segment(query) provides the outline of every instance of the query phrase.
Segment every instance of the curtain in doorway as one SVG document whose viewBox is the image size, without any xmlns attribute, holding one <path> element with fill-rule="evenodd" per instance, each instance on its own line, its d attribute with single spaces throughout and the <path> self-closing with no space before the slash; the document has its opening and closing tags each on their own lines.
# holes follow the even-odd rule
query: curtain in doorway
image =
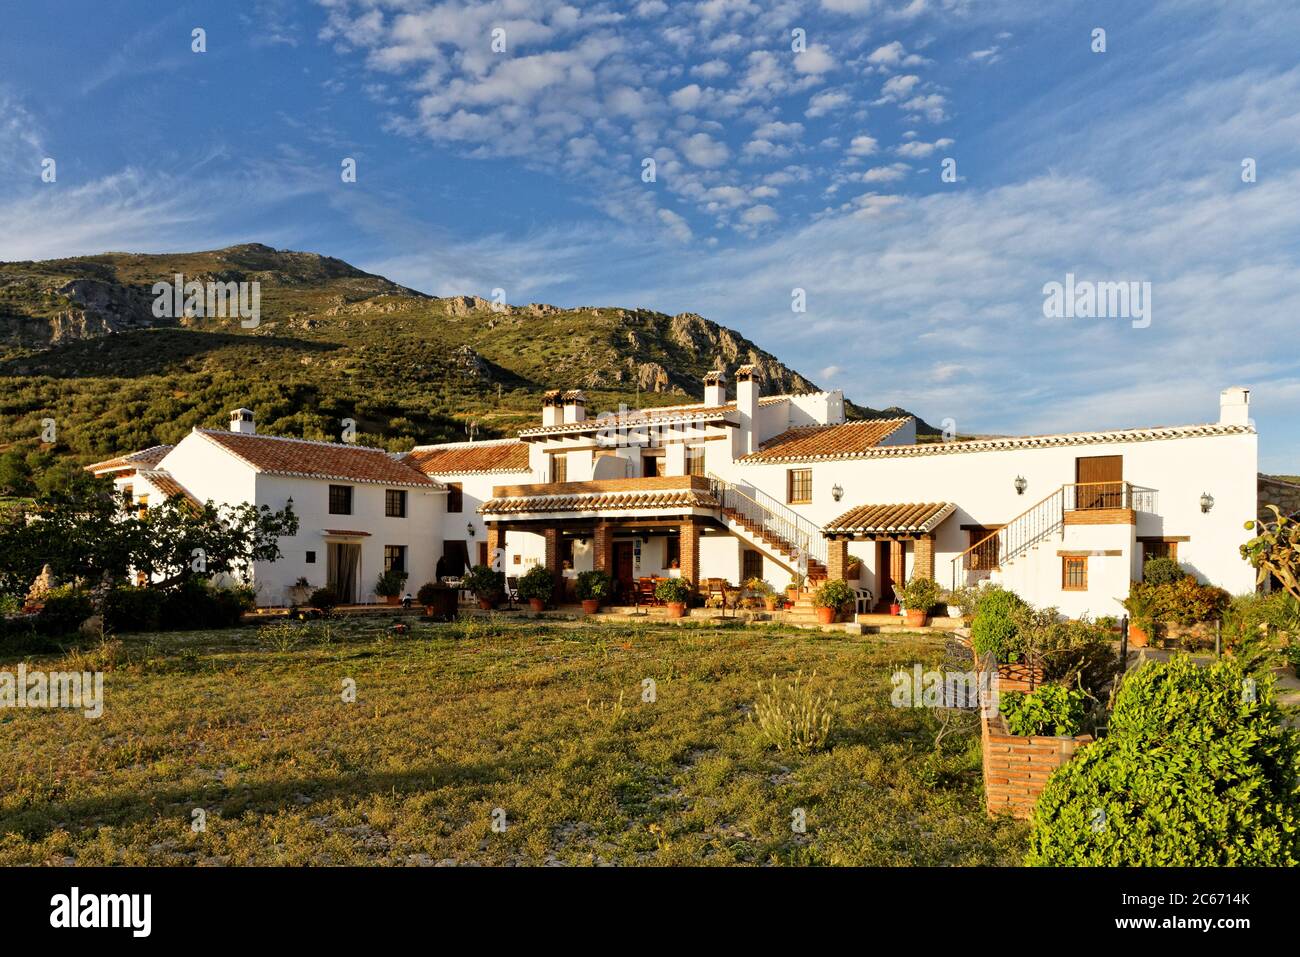
<svg viewBox="0 0 1300 957">
<path fill-rule="evenodd" d="M 330 546 L 332 553 L 332 578 L 330 585 L 343 603 L 355 603 L 357 599 L 357 583 L 361 549 L 359 545 L 334 543 Z"/>
</svg>

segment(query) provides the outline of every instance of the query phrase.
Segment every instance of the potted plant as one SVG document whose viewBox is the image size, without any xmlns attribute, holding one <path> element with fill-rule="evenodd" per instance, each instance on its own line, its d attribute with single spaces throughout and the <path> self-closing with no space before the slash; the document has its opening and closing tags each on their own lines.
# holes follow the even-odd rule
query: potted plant
<svg viewBox="0 0 1300 957">
<path fill-rule="evenodd" d="M 928 619 L 930 610 L 938 601 L 940 589 L 937 583 L 932 579 L 915 575 L 905 584 L 902 592 L 902 599 L 906 611 L 905 622 L 910 627 L 923 627 Z"/>
<path fill-rule="evenodd" d="M 860 582 L 863 562 L 860 556 L 852 555 L 848 557 L 845 570 L 847 581 L 856 583 Z"/>
<path fill-rule="evenodd" d="M 805 582 L 805 576 L 797 572 L 794 572 L 786 589 L 787 595 L 791 601 L 797 600 L 799 594 L 803 589 Z"/>
<path fill-rule="evenodd" d="M 457 591 L 440 583 L 432 582 L 427 582 L 418 589 L 416 598 L 418 603 L 423 606 L 427 617 L 448 621 L 455 617 L 457 610 Z"/>
<path fill-rule="evenodd" d="M 1133 647 L 1138 648 L 1147 647 L 1155 636 L 1157 616 L 1159 608 L 1159 598 L 1156 587 L 1143 582 L 1132 583 L 1129 596 L 1121 604 L 1130 615 L 1129 644 Z"/>
<path fill-rule="evenodd" d="M 685 578 L 667 578 L 656 583 L 655 590 L 656 599 L 665 603 L 669 618 L 680 618 L 684 616 L 687 602 L 691 594 L 691 583 Z"/>
<path fill-rule="evenodd" d="M 746 582 L 746 586 L 753 597 L 759 600 L 761 606 L 770 612 L 776 610 L 779 598 L 773 586 L 764 580 L 755 577 Z"/>
<path fill-rule="evenodd" d="M 833 622 L 837 614 L 845 605 L 854 600 L 855 596 L 851 587 L 842 579 L 829 580 L 819 587 L 814 596 L 813 601 L 820 624 L 829 624 Z"/>
<path fill-rule="evenodd" d="M 596 614 L 602 601 L 612 593 L 612 580 L 608 573 L 601 570 L 591 570 L 578 573 L 575 585 L 575 594 L 581 602 L 585 614 Z"/>
<path fill-rule="evenodd" d="M 408 573 L 398 568 L 392 568 L 379 575 L 374 590 L 377 595 L 385 599 L 387 604 L 394 605 L 398 603 L 408 577 Z"/>
<path fill-rule="evenodd" d="M 486 565 L 475 565 L 465 574 L 462 586 L 474 594 L 482 610 L 491 610 L 504 592 L 505 576 L 503 572 L 497 571 Z"/>
<path fill-rule="evenodd" d="M 290 589 L 291 599 L 292 604 L 296 606 L 306 603 L 309 599 L 314 588 L 305 576 L 300 576 Z"/>
<path fill-rule="evenodd" d="M 532 610 L 538 613 L 542 612 L 552 596 L 555 582 L 551 571 L 543 565 L 535 565 L 518 580 L 518 592 L 520 596 L 528 601 Z"/>
</svg>

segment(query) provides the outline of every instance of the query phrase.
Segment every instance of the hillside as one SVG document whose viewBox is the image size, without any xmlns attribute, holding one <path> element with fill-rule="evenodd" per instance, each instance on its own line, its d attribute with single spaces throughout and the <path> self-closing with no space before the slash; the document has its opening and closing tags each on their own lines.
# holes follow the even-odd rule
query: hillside
<svg viewBox="0 0 1300 957">
<path fill-rule="evenodd" d="M 26 449 L 39 436 L 43 419 L 54 418 L 60 448 L 80 461 L 181 438 L 194 425 L 222 424 L 230 407 L 251 406 L 267 432 L 322 438 L 337 437 L 343 417 L 357 420 L 361 441 L 398 449 L 417 443 L 464 438 L 471 422 L 478 437 L 500 436 L 537 420 L 540 395 L 546 388 L 585 388 L 592 413 L 626 404 L 669 404 L 699 399 L 705 371 L 750 362 L 760 366 L 767 392 L 814 390 L 817 386 L 738 333 L 696 315 L 607 307 L 562 308 L 543 304 L 498 307 L 475 297 L 432 298 L 332 258 L 252 244 L 207 252 L 161 255 L 117 253 L 52 261 L 0 263 L 0 443 Z M 242 329 L 238 319 L 154 317 L 152 285 L 178 274 L 204 282 L 261 282 L 261 321 L 256 329 Z M 850 406 L 852 417 L 907 414 L 898 409 L 875 410 Z"/>
</svg>

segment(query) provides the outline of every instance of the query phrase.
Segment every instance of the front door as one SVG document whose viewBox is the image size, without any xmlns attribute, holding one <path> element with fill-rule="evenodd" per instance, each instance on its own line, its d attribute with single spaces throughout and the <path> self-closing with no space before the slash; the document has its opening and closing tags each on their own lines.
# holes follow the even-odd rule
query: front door
<svg viewBox="0 0 1300 957">
<path fill-rule="evenodd" d="M 876 563 L 878 588 L 876 593 L 878 610 L 887 610 L 894 600 L 894 582 L 891 569 L 891 542 L 887 540 L 877 541 Z"/>
<path fill-rule="evenodd" d="M 327 545 L 327 584 L 343 604 L 353 604 L 357 602 L 357 589 L 360 572 L 361 546 L 356 544 L 334 542 Z"/>
<path fill-rule="evenodd" d="M 617 582 L 615 591 L 626 599 L 635 587 L 634 576 L 634 543 L 630 541 L 616 541 L 613 546 L 614 576 Z"/>
<path fill-rule="evenodd" d="M 1124 507 L 1123 455 L 1103 456 L 1082 456 L 1076 458 L 1077 505 L 1078 509 L 1117 508 Z"/>
</svg>

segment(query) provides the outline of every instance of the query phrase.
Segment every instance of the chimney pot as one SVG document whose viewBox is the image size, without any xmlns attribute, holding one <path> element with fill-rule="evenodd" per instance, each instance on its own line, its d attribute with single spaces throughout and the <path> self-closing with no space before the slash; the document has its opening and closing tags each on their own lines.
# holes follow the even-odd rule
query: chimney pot
<svg viewBox="0 0 1300 957">
<path fill-rule="evenodd" d="M 256 434 L 254 411 L 246 408 L 240 408 L 230 412 L 230 432 L 245 434 Z"/>
<path fill-rule="evenodd" d="M 1243 387 L 1230 387 L 1222 391 L 1220 395 L 1220 414 L 1219 423 L 1223 425 L 1250 426 L 1249 411 L 1250 389 Z"/>
<path fill-rule="evenodd" d="M 704 374 L 704 404 L 711 407 L 725 404 L 726 377 L 724 372 L 715 370 Z"/>
</svg>

